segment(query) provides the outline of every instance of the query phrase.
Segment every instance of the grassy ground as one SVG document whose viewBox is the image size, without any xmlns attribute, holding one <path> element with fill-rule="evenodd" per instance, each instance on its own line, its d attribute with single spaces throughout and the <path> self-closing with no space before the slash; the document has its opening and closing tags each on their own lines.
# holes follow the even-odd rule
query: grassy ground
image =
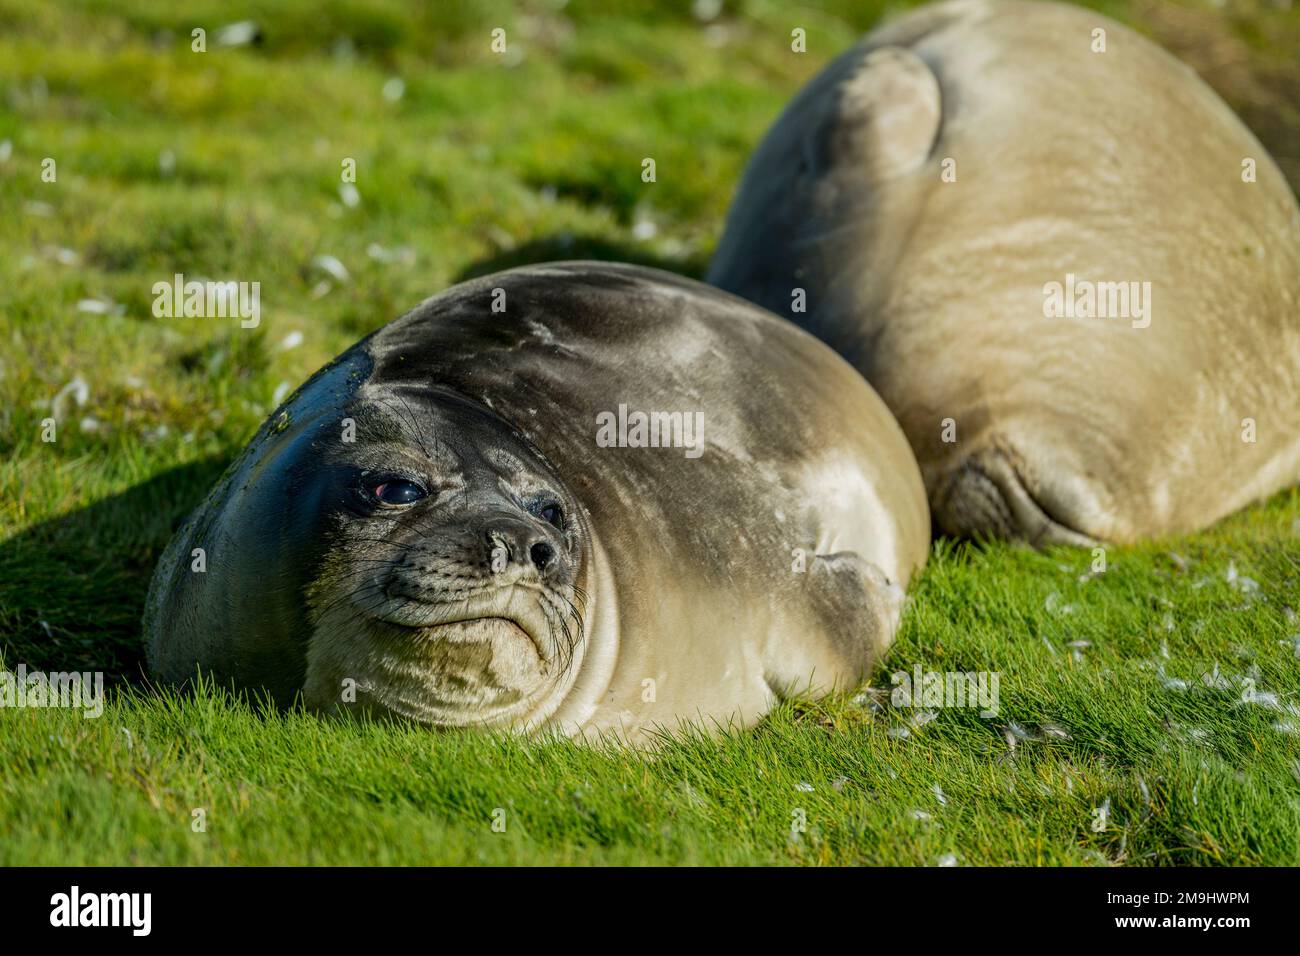
<svg viewBox="0 0 1300 956">
<path fill-rule="evenodd" d="M 719 741 L 675 739 L 657 757 L 269 714 L 212 693 L 177 701 L 143 687 L 138 620 L 150 570 L 169 534 L 284 392 L 358 337 L 458 279 L 529 260 L 588 256 L 638 261 L 697 275 L 707 260 L 746 153 L 792 92 L 887 9 L 877 2 L 731 3 L 706 22 L 686 3 L 286 2 L 268 3 L 0 0 L 0 651 L 7 668 L 104 669 L 116 683 L 107 714 L 0 709 L 0 863 L 528 862 L 661 863 L 1300 863 L 1300 522 L 1300 493 L 1287 493 L 1200 536 L 1109 552 L 1106 573 L 1090 575 L 1091 554 L 938 544 L 878 686 L 895 670 L 999 670 L 1001 713 L 891 708 L 881 694 L 784 708 L 757 730 Z M 1173 4 L 1111 2 L 1100 7 L 1161 40 L 1206 74 L 1300 182 L 1299 14 L 1269 0 L 1217 8 L 1190 1 Z M 227 321 L 153 319 L 151 285 L 175 273 L 261 281 L 263 324 L 250 333 Z M 260 25 L 260 45 L 219 47 L 216 28 L 246 16 Z M 356 198 L 340 193 L 340 162 L 357 160 Z M 807 29 L 809 54 L 790 53 L 792 27 Z M 207 27 L 208 53 L 190 52 L 192 27 Z M 500 26 L 512 53 L 490 53 L 490 30 Z M 40 421 L 55 415 L 58 442 L 40 441 Z M 656 158 L 658 183 L 640 182 L 644 156 Z M 340 260 L 346 280 L 318 265 L 321 255 Z M 43 158 L 57 161 L 57 182 L 41 181 Z"/>
</svg>

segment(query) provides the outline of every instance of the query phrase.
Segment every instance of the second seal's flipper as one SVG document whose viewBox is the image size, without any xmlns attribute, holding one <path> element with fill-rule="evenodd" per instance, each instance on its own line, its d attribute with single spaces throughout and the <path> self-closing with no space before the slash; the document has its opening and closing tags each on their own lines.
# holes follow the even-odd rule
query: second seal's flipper
<svg viewBox="0 0 1300 956">
<path fill-rule="evenodd" d="M 863 53 L 854 51 L 857 61 L 837 84 L 833 105 L 817 131 L 820 159 L 825 168 L 848 166 L 858 175 L 867 169 L 875 179 L 886 179 L 919 167 L 930 155 L 942 123 L 941 89 L 934 73 L 920 57 L 903 47 L 888 46 Z"/>
</svg>

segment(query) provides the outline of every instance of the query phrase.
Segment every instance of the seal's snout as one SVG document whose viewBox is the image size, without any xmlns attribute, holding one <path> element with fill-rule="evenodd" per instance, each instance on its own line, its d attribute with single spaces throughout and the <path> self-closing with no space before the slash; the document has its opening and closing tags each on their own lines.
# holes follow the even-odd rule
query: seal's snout
<svg viewBox="0 0 1300 956">
<path fill-rule="evenodd" d="M 561 570 L 560 551 L 548 532 L 535 523 L 513 518 L 500 518 L 489 522 L 485 539 L 485 557 L 487 565 L 493 574 L 504 574 L 513 567 L 536 571 L 540 576 L 549 577 Z"/>
<path fill-rule="evenodd" d="M 439 726 L 522 725 L 559 702 L 572 684 L 582 655 L 584 592 L 577 579 L 581 568 L 582 528 L 572 501 L 546 477 L 525 471 L 518 456 L 498 460 L 499 471 L 489 472 L 468 453 L 455 465 L 430 461 L 428 474 L 360 474 L 358 507 L 343 514 L 327 573 L 319 578 L 310 597 L 314 615 L 304 696 L 309 705 L 329 712 L 384 712 Z M 352 688 L 351 697 L 341 697 L 340 688 Z"/>
</svg>

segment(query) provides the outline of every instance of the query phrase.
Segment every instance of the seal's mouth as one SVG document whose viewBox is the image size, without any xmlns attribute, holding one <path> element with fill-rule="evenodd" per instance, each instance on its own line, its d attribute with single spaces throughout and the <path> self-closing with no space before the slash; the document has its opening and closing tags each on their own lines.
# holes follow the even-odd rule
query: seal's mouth
<svg viewBox="0 0 1300 956">
<path fill-rule="evenodd" d="M 556 705 L 574 678 L 582 650 L 581 606 L 566 598 L 564 591 L 525 581 L 485 586 L 483 581 L 390 577 L 362 585 L 351 600 L 330 602 L 314 622 L 304 697 L 311 706 L 331 711 L 388 713 L 427 725 L 444 727 L 521 726 Z M 340 688 L 352 688 L 352 698 L 343 697 Z"/>
<path fill-rule="evenodd" d="M 494 616 L 472 617 L 433 624 L 415 624 L 389 617 L 376 617 L 375 620 L 411 633 L 414 640 L 465 642 L 483 640 L 491 635 L 529 641 L 541 662 L 549 662 L 542 640 L 523 623 L 511 617 Z M 427 607 L 438 607 L 435 605 L 423 605 Z"/>
<path fill-rule="evenodd" d="M 416 641 L 450 641 L 455 643 L 484 640 L 488 636 L 527 639 L 543 664 L 550 665 L 556 658 L 558 649 L 551 627 L 533 589 L 507 586 L 456 601 L 430 602 L 392 590 L 385 591 L 387 600 L 369 615 L 376 621 L 409 632 Z"/>
</svg>

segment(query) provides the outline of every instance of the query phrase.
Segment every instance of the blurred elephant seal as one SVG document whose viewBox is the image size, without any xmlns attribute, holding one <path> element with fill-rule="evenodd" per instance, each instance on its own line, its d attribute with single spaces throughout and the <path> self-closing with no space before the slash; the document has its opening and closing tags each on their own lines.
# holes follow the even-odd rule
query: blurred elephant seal
<svg viewBox="0 0 1300 956">
<path fill-rule="evenodd" d="M 743 726 L 758 720 L 781 696 L 849 688 L 861 681 L 895 634 L 904 584 L 929 551 L 929 520 L 919 470 L 900 428 L 864 380 L 829 348 L 787 322 L 707 285 L 648 269 L 595 262 L 520 268 L 455 286 L 368 337 L 322 370 L 276 411 L 166 550 L 153 579 L 146 618 L 151 667 L 160 680 L 180 683 L 199 673 L 329 713 L 356 709 L 441 726 L 491 726 L 637 741 L 680 722 Z"/>
<path fill-rule="evenodd" d="M 879 29 L 824 70 L 791 103 L 751 159 L 707 279 L 797 321 L 842 353 L 866 376 L 897 416 L 920 461 L 936 524 L 949 533 L 1016 537 L 1036 543 L 1126 541 L 1198 528 L 1300 479 L 1300 210 L 1279 170 L 1253 135 L 1193 72 L 1144 38 L 1092 11 L 1054 4 L 965 0 L 921 9 Z"/>
</svg>

